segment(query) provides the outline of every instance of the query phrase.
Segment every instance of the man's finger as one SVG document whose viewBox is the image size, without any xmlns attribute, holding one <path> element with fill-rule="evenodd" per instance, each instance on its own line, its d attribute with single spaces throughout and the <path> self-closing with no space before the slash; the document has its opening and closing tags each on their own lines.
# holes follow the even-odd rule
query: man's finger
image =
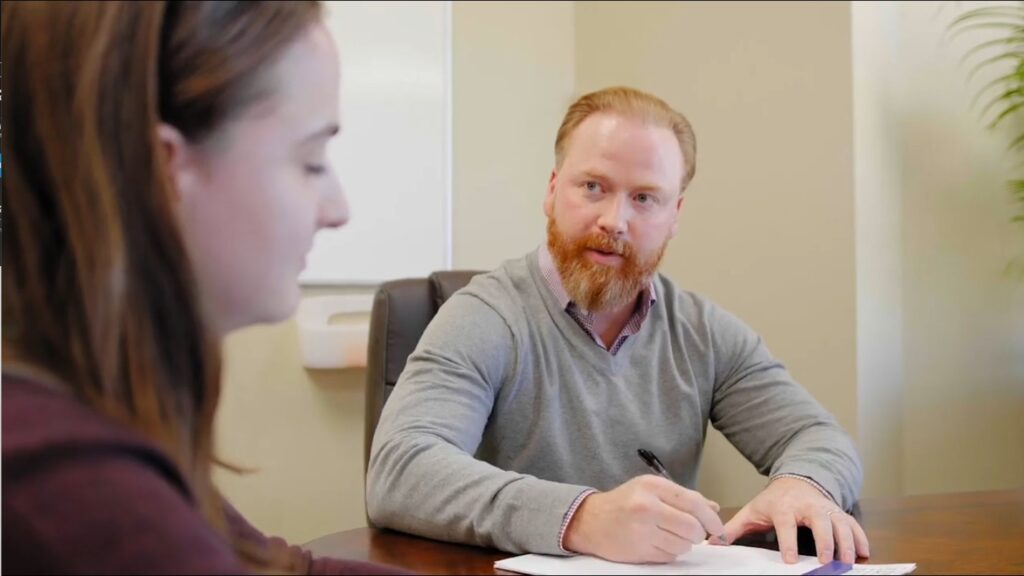
<svg viewBox="0 0 1024 576">
<path fill-rule="evenodd" d="M 850 520 L 843 513 L 834 513 L 831 516 L 835 546 L 838 558 L 842 563 L 853 564 L 856 560 L 856 556 L 854 538 Z"/>
<path fill-rule="evenodd" d="M 812 514 L 803 520 L 810 526 L 813 534 L 818 560 L 823 564 L 830 562 L 834 559 L 835 551 L 835 544 L 833 536 L 833 530 L 832 521 L 829 515 L 824 511 L 820 511 Z M 842 514 L 840 510 L 833 514 Z"/>
<path fill-rule="evenodd" d="M 655 523 L 660 528 L 678 536 L 692 543 L 698 543 L 704 540 L 706 535 L 705 529 L 695 517 L 688 513 L 679 510 L 666 504 L 662 504 L 661 508 L 658 512 Z"/>
<path fill-rule="evenodd" d="M 775 527 L 780 552 L 785 563 L 790 564 L 795 563 L 798 557 L 797 548 L 797 526 L 796 521 L 792 513 L 780 513 L 773 517 L 772 520 Z"/>
<path fill-rule="evenodd" d="M 653 546 L 650 553 L 646 555 L 645 559 L 642 561 L 649 563 L 663 564 L 672 562 L 677 559 L 678 555 L 664 550 L 657 546 Z"/>
<path fill-rule="evenodd" d="M 691 550 L 692 544 L 690 541 L 670 532 L 659 528 L 652 542 L 654 548 L 671 556 L 663 561 L 668 562 L 674 561 L 679 556 L 685 554 Z"/>
<path fill-rule="evenodd" d="M 674 484 L 661 491 L 659 497 L 669 505 L 693 516 L 700 522 L 706 532 L 714 536 L 721 536 L 724 532 L 724 526 L 716 511 L 711 508 L 705 498 L 696 491 L 692 491 Z"/>
<path fill-rule="evenodd" d="M 749 521 L 750 513 L 748 507 L 744 507 L 729 520 L 724 526 L 723 536 L 720 542 L 709 539 L 710 543 L 730 544 L 734 542 L 748 531 L 750 523 Z"/>
<path fill-rule="evenodd" d="M 851 519 L 851 527 L 855 544 L 855 548 L 857 556 L 865 558 L 869 558 L 870 556 L 869 544 L 868 539 L 863 529 L 855 519 Z"/>
</svg>

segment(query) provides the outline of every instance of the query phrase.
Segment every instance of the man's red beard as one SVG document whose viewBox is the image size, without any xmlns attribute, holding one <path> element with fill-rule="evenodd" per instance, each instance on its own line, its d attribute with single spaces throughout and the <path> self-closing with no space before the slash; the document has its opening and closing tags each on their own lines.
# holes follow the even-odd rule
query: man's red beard
<svg viewBox="0 0 1024 576">
<path fill-rule="evenodd" d="M 571 300 L 586 311 L 606 311 L 618 309 L 631 303 L 648 284 L 659 265 L 667 245 L 667 239 L 658 250 L 646 257 L 638 253 L 632 245 L 625 241 L 595 231 L 575 240 L 568 239 L 559 232 L 553 218 L 548 218 L 548 247 L 565 289 Z M 585 255 L 588 249 L 621 256 L 620 266 L 605 265 L 593 261 Z"/>
</svg>

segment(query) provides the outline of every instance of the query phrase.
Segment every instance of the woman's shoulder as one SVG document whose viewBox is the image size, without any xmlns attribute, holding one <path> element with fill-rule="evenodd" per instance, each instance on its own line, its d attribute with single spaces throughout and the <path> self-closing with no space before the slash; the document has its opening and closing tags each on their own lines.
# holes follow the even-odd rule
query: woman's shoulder
<svg viewBox="0 0 1024 576">
<path fill-rule="evenodd" d="M 193 504 L 191 494 L 176 467 L 164 453 L 139 434 L 96 411 L 72 395 L 39 382 L 4 374 L 2 390 L 4 561 L 16 572 L 148 572 L 156 570 L 175 572 L 237 573 L 243 570 L 227 543 L 208 525 Z"/>
<path fill-rule="evenodd" d="M 15 489 L 20 482 L 37 482 L 42 477 L 60 473 L 70 463 L 86 462 L 84 470 L 89 471 L 88 462 L 118 461 L 157 476 L 190 501 L 191 492 L 179 469 L 162 449 L 131 428 L 94 409 L 67 390 L 52 382 L 4 372 L 2 382 L 2 435 L 3 485 L 5 491 Z"/>
<path fill-rule="evenodd" d="M 16 466 L 20 460 L 38 461 L 51 454 L 55 457 L 63 454 L 96 451 L 122 451 L 153 462 L 157 466 L 170 468 L 167 472 L 176 477 L 177 470 L 163 452 L 154 444 L 135 431 L 94 409 L 66 390 L 51 382 L 5 373 L 2 380 L 2 451 L 5 473 L 8 465 Z"/>
</svg>

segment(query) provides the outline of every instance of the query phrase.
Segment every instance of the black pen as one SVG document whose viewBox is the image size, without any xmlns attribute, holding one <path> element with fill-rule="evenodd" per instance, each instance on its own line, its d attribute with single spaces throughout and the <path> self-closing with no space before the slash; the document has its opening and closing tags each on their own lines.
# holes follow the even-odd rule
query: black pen
<svg viewBox="0 0 1024 576">
<path fill-rule="evenodd" d="M 639 456 L 654 473 L 661 476 L 666 479 L 674 482 L 661 462 L 654 453 L 648 450 L 642 448 L 637 450 Z"/>
<path fill-rule="evenodd" d="M 670 476 L 658 457 L 651 451 L 642 448 L 637 450 L 638 455 L 651 470 L 656 474 L 672 482 L 676 483 Z M 715 539 L 720 543 L 725 544 L 724 537 L 719 535 L 711 535 L 711 537 Z"/>
</svg>

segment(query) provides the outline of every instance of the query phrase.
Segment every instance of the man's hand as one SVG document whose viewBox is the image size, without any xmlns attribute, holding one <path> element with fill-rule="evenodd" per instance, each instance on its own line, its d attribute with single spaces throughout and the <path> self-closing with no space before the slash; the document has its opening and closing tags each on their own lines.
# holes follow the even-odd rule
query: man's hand
<svg viewBox="0 0 1024 576">
<path fill-rule="evenodd" d="M 726 542 L 731 543 L 746 533 L 767 531 L 774 526 L 779 546 L 784 562 L 793 564 L 797 559 L 797 526 L 808 526 L 812 530 L 819 561 L 824 564 L 833 560 L 838 552 L 839 561 L 846 563 L 854 563 L 857 556 L 867 558 L 869 554 L 868 540 L 859 523 L 808 483 L 795 478 L 780 478 L 773 481 L 758 495 L 739 511 L 725 526 Z"/>
<path fill-rule="evenodd" d="M 693 545 L 704 540 L 708 533 L 716 536 L 724 534 L 724 527 L 718 515 L 719 505 L 698 493 L 656 475 L 645 475 L 633 479 L 608 492 L 592 494 L 584 499 L 568 525 L 562 544 L 567 550 L 597 556 L 611 561 L 635 563 L 666 563 L 689 551 Z"/>
</svg>

